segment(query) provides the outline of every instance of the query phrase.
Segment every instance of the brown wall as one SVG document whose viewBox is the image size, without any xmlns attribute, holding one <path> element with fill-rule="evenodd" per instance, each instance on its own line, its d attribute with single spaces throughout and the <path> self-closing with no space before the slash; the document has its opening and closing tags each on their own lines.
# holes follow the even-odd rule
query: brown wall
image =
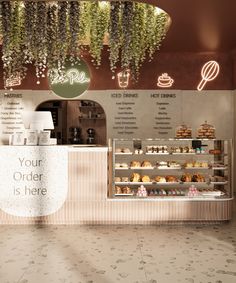
<svg viewBox="0 0 236 283">
<path fill-rule="evenodd" d="M 232 53 L 193 53 L 187 52 L 183 53 L 169 52 L 158 52 L 151 62 L 146 61 L 141 70 L 138 83 L 130 83 L 129 88 L 132 89 L 157 89 L 157 77 L 163 73 L 167 73 L 176 81 L 172 87 L 173 89 L 190 90 L 195 90 L 201 78 L 201 68 L 203 64 L 209 60 L 215 60 L 219 62 L 220 66 L 220 72 L 217 78 L 213 81 L 207 83 L 205 89 L 208 90 L 230 90 L 236 88 L 236 80 L 235 76 L 236 72 L 236 52 Z M 117 78 L 112 81 L 112 74 L 109 67 L 108 52 L 104 50 L 103 55 L 102 66 L 98 69 L 95 68 L 90 61 L 89 56 L 85 56 L 86 61 L 88 62 L 92 77 L 90 88 L 92 90 L 115 89 L 119 89 Z M 23 81 L 21 86 L 14 89 L 22 89 L 49 90 L 47 79 L 42 79 L 40 85 L 36 85 L 36 79 L 34 73 L 34 66 L 29 66 L 28 76 Z M 0 89 L 3 89 L 2 68 L 2 63 L 0 69 Z"/>
</svg>

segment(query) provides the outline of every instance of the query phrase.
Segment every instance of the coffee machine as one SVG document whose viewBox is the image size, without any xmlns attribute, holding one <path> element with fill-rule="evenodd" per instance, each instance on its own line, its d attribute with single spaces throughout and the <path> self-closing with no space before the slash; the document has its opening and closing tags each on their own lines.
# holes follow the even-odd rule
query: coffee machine
<svg viewBox="0 0 236 283">
<path fill-rule="evenodd" d="M 90 128 L 88 129 L 87 130 L 88 135 L 87 140 L 87 144 L 95 144 L 95 130 L 92 128 Z"/>
</svg>

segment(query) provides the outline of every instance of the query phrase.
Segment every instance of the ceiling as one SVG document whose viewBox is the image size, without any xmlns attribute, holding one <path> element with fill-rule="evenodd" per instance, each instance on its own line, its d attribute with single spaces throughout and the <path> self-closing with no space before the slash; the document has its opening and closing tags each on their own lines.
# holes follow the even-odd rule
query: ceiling
<svg viewBox="0 0 236 283">
<path fill-rule="evenodd" d="M 144 0 L 141 2 L 144 2 L 155 5 L 164 10 L 169 14 L 172 20 L 172 23 L 165 39 L 162 44 L 160 51 L 167 52 L 228 52 L 236 50 L 236 0 L 155 0 Z"/>
</svg>

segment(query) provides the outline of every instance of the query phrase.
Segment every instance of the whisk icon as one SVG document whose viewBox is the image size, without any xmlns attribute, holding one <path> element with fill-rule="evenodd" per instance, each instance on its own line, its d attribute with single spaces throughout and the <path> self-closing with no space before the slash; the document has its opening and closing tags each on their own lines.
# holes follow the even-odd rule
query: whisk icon
<svg viewBox="0 0 236 283">
<path fill-rule="evenodd" d="M 215 79 L 219 73 L 219 68 L 220 70 L 219 64 L 215 61 L 207 61 L 209 62 L 205 63 L 203 67 L 202 66 L 201 75 L 202 79 L 198 85 L 197 88 L 198 91 L 201 91 L 204 87 L 206 83 Z"/>
</svg>

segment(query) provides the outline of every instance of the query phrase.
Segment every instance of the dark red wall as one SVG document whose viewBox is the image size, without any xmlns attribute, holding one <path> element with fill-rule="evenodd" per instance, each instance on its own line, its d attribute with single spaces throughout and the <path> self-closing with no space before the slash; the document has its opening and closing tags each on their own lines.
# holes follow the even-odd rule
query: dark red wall
<svg viewBox="0 0 236 283">
<path fill-rule="evenodd" d="M 175 81 L 175 82 L 171 89 L 195 90 L 201 78 L 201 68 L 204 63 L 210 60 L 216 60 L 220 65 L 220 72 L 217 78 L 213 81 L 207 83 L 205 89 L 212 90 L 228 90 L 236 88 L 236 52 L 230 53 L 194 53 L 158 52 L 151 62 L 146 61 L 141 70 L 139 80 L 136 84 L 131 82 L 128 88 L 131 89 L 158 89 L 157 84 L 157 77 L 163 73 L 168 73 Z M 85 59 L 89 65 L 92 77 L 90 88 L 92 90 L 115 89 L 119 89 L 117 78 L 113 81 L 112 74 L 109 67 L 108 53 L 105 49 L 103 53 L 102 66 L 98 69 L 95 68 L 90 61 L 89 56 L 85 56 Z M 27 77 L 23 81 L 21 86 L 14 89 L 24 89 L 45 90 L 49 89 L 47 79 L 42 79 L 40 85 L 36 84 L 36 80 L 34 66 L 29 66 Z M 3 76 L 2 63 L 0 66 L 0 88 L 3 89 Z"/>
</svg>

